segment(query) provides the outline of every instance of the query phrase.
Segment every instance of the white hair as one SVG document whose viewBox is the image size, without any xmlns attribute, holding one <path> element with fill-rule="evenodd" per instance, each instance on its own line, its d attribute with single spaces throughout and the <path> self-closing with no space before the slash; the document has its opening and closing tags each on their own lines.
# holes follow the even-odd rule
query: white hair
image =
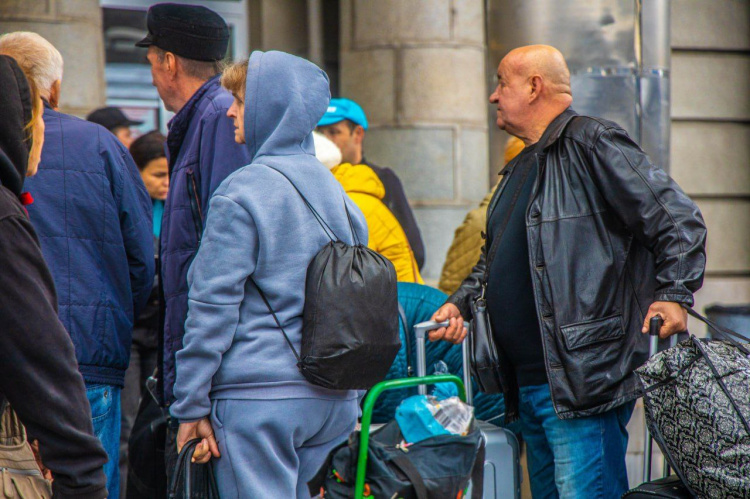
<svg viewBox="0 0 750 499">
<path fill-rule="evenodd" d="M 59 51 L 48 41 L 37 33 L 17 31 L 0 36 L 0 53 L 14 58 L 19 65 L 42 93 L 49 91 L 56 80 L 62 80 L 63 68 L 63 58 Z"/>
</svg>

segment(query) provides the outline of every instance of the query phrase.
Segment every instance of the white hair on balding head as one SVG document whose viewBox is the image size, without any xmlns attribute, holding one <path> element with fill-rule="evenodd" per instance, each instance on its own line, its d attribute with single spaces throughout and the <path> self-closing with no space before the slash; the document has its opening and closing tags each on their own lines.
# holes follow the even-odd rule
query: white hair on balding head
<svg viewBox="0 0 750 499">
<path fill-rule="evenodd" d="M 36 33 L 19 31 L 5 34 L 0 37 L 0 54 L 7 55 L 15 59 L 24 72 L 33 80 L 39 90 L 43 93 L 49 91 L 57 80 L 62 80 L 63 68 L 63 58 L 59 51 L 48 41 Z"/>
</svg>

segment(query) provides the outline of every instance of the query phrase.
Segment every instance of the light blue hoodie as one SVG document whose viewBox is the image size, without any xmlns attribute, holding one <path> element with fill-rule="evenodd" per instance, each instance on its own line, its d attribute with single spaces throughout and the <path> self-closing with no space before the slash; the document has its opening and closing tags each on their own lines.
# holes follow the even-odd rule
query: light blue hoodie
<svg viewBox="0 0 750 499">
<path fill-rule="evenodd" d="M 176 401 L 171 407 L 171 414 L 182 421 L 194 421 L 210 414 L 210 399 L 273 399 L 306 398 L 346 399 L 357 397 L 356 391 L 333 391 L 314 386 L 305 380 L 296 367 L 296 359 L 249 278 L 253 278 L 267 296 L 286 332 L 299 352 L 307 265 L 329 239 L 289 181 L 272 167 L 289 177 L 341 240 L 353 244 L 353 238 L 344 207 L 346 203 L 359 239 L 365 245 L 367 240 L 367 227 L 363 216 L 330 172 L 315 158 L 312 131 L 325 112 L 330 99 L 329 82 L 324 72 L 310 62 L 285 53 L 256 51 L 250 56 L 245 99 L 245 135 L 252 162 L 226 178 L 213 195 L 201 245 L 188 273 L 189 308 L 183 349 L 176 354 Z"/>
</svg>

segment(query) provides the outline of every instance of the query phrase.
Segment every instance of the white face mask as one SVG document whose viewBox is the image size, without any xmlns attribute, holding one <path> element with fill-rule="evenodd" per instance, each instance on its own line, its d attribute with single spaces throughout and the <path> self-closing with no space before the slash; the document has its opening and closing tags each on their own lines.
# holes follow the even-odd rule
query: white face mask
<svg viewBox="0 0 750 499">
<path fill-rule="evenodd" d="M 330 169 L 334 168 L 340 164 L 342 160 L 342 154 L 338 147 L 330 140 L 323 135 L 317 132 L 313 132 L 316 158 L 323 164 Z"/>
</svg>

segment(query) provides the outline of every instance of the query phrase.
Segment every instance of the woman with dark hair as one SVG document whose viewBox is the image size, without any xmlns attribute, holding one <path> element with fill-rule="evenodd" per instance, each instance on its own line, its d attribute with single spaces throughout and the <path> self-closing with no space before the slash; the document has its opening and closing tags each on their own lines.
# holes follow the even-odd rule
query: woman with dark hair
<svg viewBox="0 0 750 499">
<path fill-rule="evenodd" d="M 32 202 L 29 195 L 22 192 L 25 177 L 35 174 L 40 160 L 44 131 L 41 99 L 36 88 L 29 83 L 14 59 L 0 55 L 0 266 L 0 323 L 0 398 L 4 415 L 7 401 L 25 426 L 30 438 L 38 440 L 41 457 L 54 479 L 52 486 L 54 497 L 104 498 L 107 494 L 103 465 L 108 458 L 98 439 L 94 436 L 89 405 L 83 380 L 78 371 L 73 344 L 57 315 L 57 298 L 52 277 L 43 258 L 39 241 L 23 206 Z M 9 418 L 3 416 L 1 429 L 6 438 L 8 429 L 5 425 Z M 6 488 L 4 493 L 15 495 L 14 491 Z"/>
<path fill-rule="evenodd" d="M 164 201 L 167 196 L 169 185 L 168 163 L 165 151 L 166 136 L 155 130 L 142 135 L 130 145 L 130 152 L 139 170 L 146 188 L 153 202 L 153 224 L 154 236 L 157 241 L 160 235 L 162 215 L 164 210 Z"/>
<path fill-rule="evenodd" d="M 145 308 L 135 322 L 133 330 L 130 363 L 125 374 L 125 384 L 121 394 L 120 472 L 120 498 L 126 497 L 126 488 L 128 464 L 127 456 L 129 439 L 138 411 L 140 400 L 143 395 L 146 382 L 156 369 L 158 352 L 158 340 L 161 328 L 159 318 L 158 272 L 157 271 L 150 297 Z M 130 152 L 153 203 L 153 220 L 154 254 L 157 270 L 159 266 L 158 248 L 164 204 L 169 186 L 168 163 L 165 152 L 166 136 L 155 130 L 138 137 L 130 146 Z"/>
</svg>

